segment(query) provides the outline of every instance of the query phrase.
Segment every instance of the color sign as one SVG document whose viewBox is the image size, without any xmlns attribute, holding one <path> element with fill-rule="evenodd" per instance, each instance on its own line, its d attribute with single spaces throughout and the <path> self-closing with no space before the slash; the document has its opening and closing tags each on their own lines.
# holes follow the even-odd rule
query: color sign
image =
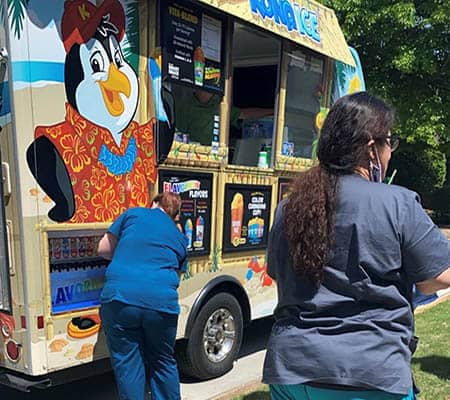
<svg viewBox="0 0 450 400">
<path fill-rule="evenodd" d="M 225 205 L 223 243 L 223 252 L 243 251 L 253 249 L 264 249 L 267 244 L 268 232 L 270 225 L 270 215 L 272 190 L 271 186 L 225 184 Z"/>
</svg>

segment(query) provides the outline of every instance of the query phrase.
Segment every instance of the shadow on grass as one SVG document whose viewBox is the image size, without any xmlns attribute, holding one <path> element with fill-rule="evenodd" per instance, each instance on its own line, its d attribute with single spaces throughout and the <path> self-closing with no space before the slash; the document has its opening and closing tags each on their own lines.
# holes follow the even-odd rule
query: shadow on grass
<svg viewBox="0 0 450 400">
<path fill-rule="evenodd" d="M 271 400 L 269 392 L 265 391 L 259 391 L 248 394 L 242 397 L 242 400 Z"/>
<path fill-rule="evenodd" d="M 450 379 L 450 358 L 442 356 L 425 356 L 423 357 L 414 357 L 412 360 L 412 364 L 418 364 L 421 370 L 432 374 L 437 376 L 438 378 L 446 380 Z"/>
</svg>

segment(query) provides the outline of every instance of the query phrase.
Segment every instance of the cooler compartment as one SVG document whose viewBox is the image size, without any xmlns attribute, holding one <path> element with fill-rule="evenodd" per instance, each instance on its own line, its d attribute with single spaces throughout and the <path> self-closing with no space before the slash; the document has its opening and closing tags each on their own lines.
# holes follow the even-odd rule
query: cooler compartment
<svg viewBox="0 0 450 400">
<path fill-rule="evenodd" d="M 104 284 L 105 274 L 109 261 L 97 256 L 98 243 L 104 232 L 80 231 L 56 231 L 48 233 L 48 241 L 50 272 L 51 306 L 51 310 L 54 314 L 94 307 L 100 305 L 99 296 Z"/>
</svg>

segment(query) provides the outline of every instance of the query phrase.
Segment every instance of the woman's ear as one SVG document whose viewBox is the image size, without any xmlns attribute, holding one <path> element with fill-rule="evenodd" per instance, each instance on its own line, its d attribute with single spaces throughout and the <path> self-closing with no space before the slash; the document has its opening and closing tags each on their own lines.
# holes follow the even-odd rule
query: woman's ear
<svg viewBox="0 0 450 400">
<path fill-rule="evenodd" d="M 370 139 L 367 144 L 368 150 L 369 160 L 374 160 L 376 159 L 376 155 L 374 145 L 375 147 L 375 141 L 374 139 Z"/>
</svg>

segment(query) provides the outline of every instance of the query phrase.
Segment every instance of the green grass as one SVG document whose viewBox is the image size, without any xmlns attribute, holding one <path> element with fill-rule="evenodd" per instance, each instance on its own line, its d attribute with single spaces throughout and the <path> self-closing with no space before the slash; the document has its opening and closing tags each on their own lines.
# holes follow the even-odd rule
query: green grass
<svg viewBox="0 0 450 400">
<path fill-rule="evenodd" d="M 412 367 L 416 381 L 421 389 L 419 400 L 450 400 L 450 300 L 435 306 L 417 315 L 416 316 L 416 335 L 420 337 L 419 345 L 412 361 Z M 261 386 L 256 391 L 236 397 L 232 400 L 270 400 L 270 397 L 267 386 Z"/>
<path fill-rule="evenodd" d="M 234 400 L 270 400 L 269 388 L 265 385 L 261 385 L 257 390 L 250 393 L 239 396 L 235 398 L 232 399 Z"/>
<path fill-rule="evenodd" d="M 419 387 L 421 388 L 420 400 L 450 400 L 450 301 L 448 300 L 431 308 L 416 316 L 416 334 L 420 339 L 418 348 L 412 361 L 412 367 L 414 375 Z"/>
</svg>

